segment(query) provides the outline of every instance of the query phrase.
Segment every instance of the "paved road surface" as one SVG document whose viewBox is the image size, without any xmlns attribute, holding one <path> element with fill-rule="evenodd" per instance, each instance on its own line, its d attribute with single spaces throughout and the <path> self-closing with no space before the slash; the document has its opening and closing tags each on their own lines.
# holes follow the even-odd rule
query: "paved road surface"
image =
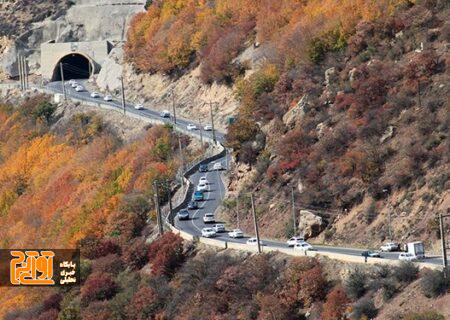
<svg viewBox="0 0 450 320">
<path fill-rule="evenodd" d="M 209 182 L 209 190 L 206 194 L 206 200 L 201 202 L 199 209 L 195 210 L 190 210 L 190 220 L 182 221 L 175 220 L 176 227 L 190 234 L 197 236 L 201 236 L 201 229 L 207 226 L 212 226 L 204 224 L 202 218 L 205 213 L 214 213 L 221 203 L 224 197 L 226 191 L 221 178 L 221 172 L 217 171 L 211 171 L 213 164 L 209 164 L 210 171 L 203 173 L 196 172 L 189 178 L 193 185 L 196 187 L 201 176 L 206 176 Z M 103 95 L 99 98 L 92 98 L 89 91 L 77 92 L 71 87 L 66 84 L 67 96 L 79 99 L 86 101 L 106 104 L 116 108 L 122 110 L 121 102 L 117 100 L 109 102 L 103 101 Z M 361 254 L 364 250 L 360 249 L 339 247 L 324 246 L 314 245 L 318 252 L 324 252 L 344 254 L 354 256 L 360 256 L 363 261 Z M 135 110 L 133 104 L 126 104 L 126 112 L 136 114 L 154 119 L 160 119 L 167 123 L 173 124 L 172 119 L 166 118 L 161 118 L 159 111 L 153 110 L 147 107 L 143 110 Z M 230 238 L 227 234 L 229 227 L 226 232 L 218 234 L 215 238 L 223 241 L 232 242 L 244 243 L 248 240 L 249 236 L 239 239 Z M 287 248 L 286 242 L 263 240 L 265 245 L 281 248 Z M 62 82 L 52 82 L 47 85 L 47 88 L 53 91 L 62 93 Z M 178 117 L 176 126 L 185 129 L 189 123 L 195 124 L 199 127 L 197 123 Z M 399 253 L 382 253 L 382 257 L 386 259 L 397 260 Z M 434 257 L 423 260 L 426 262 L 436 264 L 441 264 L 441 257 Z M 223 142 L 224 138 L 224 134 L 220 132 L 216 132 L 216 137 L 219 142 Z M 222 163 L 223 167 L 227 167 L 225 157 L 214 161 Z M 203 131 L 205 136 L 212 137 L 212 133 Z M 87 83 L 82 82 L 84 86 Z"/>
</svg>

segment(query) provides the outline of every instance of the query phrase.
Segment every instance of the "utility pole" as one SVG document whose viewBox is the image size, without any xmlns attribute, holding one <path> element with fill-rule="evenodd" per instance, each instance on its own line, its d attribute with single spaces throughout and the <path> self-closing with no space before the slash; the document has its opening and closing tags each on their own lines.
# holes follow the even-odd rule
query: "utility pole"
<svg viewBox="0 0 450 320">
<path fill-rule="evenodd" d="M 67 96 L 66 92 L 64 76 L 63 67 L 62 63 L 60 63 L 60 72 L 62 84 L 64 99 L 65 100 L 67 100 Z"/>
<path fill-rule="evenodd" d="M 210 101 L 210 109 L 211 123 L 213 139 L 214 144 L 216 144 L 216 136 L 214 123 L 213 108 L 212 109 L 213 102 Z"/>
<path fill-rule="evenodd" d="M 254 222 L 256 238 L 257 241 L 258 253 L 261 253 L 261 246 L 260 242 L 259 231 L 256 214 L 255 206 L 254 202 L 253 193 L 251 193 L 251 199 L 252 211 Z"/>
<path fill-rule="evenodd" d="M 237 227 L 239 230 L 239 223 L 240 225 L 239 221 L 240 223 L 239 218 L 239 194 L 236 198 L 236 206 L 237 222 Z"/>
<path fill-rule="evenodd" d="M 25 90 L 24 89 L 23 78 L 22 69 L 22 65 L 21 56 L 19 53 L 17 56 L 17 61 L 19 77 L 21 91 Z"/>
<path fill-rule="evenodd" d="M 390 241 L 394 240 L 392 238 L 391 223 L 391 210 L 389 210 L 388 213 L 388 231 L 389 239 Z"/>
<path fill-rule="evenodd" d="M 203 140 L 203 128 L 200 116 L 199 118 L 200 134 L 200 138 L 201 146 L 202 152 L 204 147 Z"/>
<path fill-rule="evenodd" d="M 185 168 L 184 157 L 182 147 L 181 138 L 181 134 L 179 132 L 177 133 L 179 148 L 179 154 L 181 162 L 181 173 L 182 171 L 181 179 L 181 183 L 184 188 L 184 182 L 183 175 Z"/>
<path fill-rule="evenodd" d="M 174 95 L 173 88 L 171 93 L 172 101 L 172 106 L 173 116 L 173 120 L 174 124 L 177 124 L 176 111 L 175 101 L 175 97 Z"/>
<path fill-rule="evenodd" d="M 448 263 L 447 260 L 446 245 L 444 229 L 444 225 L 443 218 L 446 217 L 450 217 L 450 215 L 445 215 L 439 214 L 440 233 L 441 239 L 442 249 L 443 261 L 442 259 L 443 265 L 443 274 L 446 279 L 447 275 L 447 267 Z"/>
<path fill-rule="evenodd" d="M 292 211 L 293 225 L 293 229 L 294 237 L 297 233 L 296 218 L 295 206 L 295 202 L 294 187 L 292 187 L 291 190 L 291 205 Z"/>
<path fill-rule="evenodd" d="M 154 193 L 155 191 L 154 197 L 156 214 L 157 218 L 158 232 L 159 235 L 162 235 L 164 231 L 163 228 L 161 212 L 160 207 L 159 198 L 159 194 L 157 182 L 155 180 L 154 185 Z"/>
<path fill-rule="evenodd" d="M 123 114 L 126 115 L 126 111 L 125 94 L 124 87 L 123 76 L 120 77 L 121 81 L 121 86 L 122 100 L 122 104 Z"/>
<path fill-rule="evenodd" d="M 26 57 L 24 55 L 23 57 L 23 63 L 25 78 L 24 76 L 25 82 L 25 88 L 26 90 L 29 89 L 28 73 L 28 69 Z"/>
<path fill-rule="evenodd" d="M 168 192 L 169 202 L 169 222 L 173 227 L 174 225 L 173 217 L 172 213 L 173 209 L 172 198 L 172 193 L 171 186 L 170 182 L 166 179 L 165 180 L 165 184 Z"/>
</svg>

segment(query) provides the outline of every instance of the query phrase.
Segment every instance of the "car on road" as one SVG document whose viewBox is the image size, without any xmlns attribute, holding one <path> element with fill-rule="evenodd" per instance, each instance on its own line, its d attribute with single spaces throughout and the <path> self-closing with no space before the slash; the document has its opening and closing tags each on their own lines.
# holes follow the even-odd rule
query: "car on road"
<svg viewBox="0 0 450 320">
<path fill-rule="evenodd" d="M 212 131 L 212 126 L 210 125 L 205 125 L 204 128 L 205 131 Z"/>
<path fill-rule="evenodd" d="M 206 223 L 215 223 L 215 217 L 213 213 L 205 213 L 203 217 L 203 222 Z"/>
<path fill-rule="evenodd" d="M 208 185 L 204 183 L 200 182 L 197 187 L 197 191 L 206 191 L 208 189 Z"/>
<path fill-rule="evenodd" d="M 105 101 L 112 101 L 113 99 L 111 95 L 105 95 L 103 99 Z"/>
<path fill-rule="evenodd" d="M 287 244 L 289 247 L 293 247 L 295 244 L 300 243 L 305 241 L 304 237 L 300 237 L 294 236 L 295 237 L 291 237 L 287 242 Z"/>
<path fill-rule="evenodd" d="M 401 261 L 414 261 L 418 260 L 417 256 L 411 253 L 407 252 L 401 252 L 398 258 Z"/>
<path fill-rule="evenodd" d="M 212 227 L 216 233 L 225 232 L 225 225 L 223 224 L 214 224 L 216 225 L 212 225 L 214 226 Z"/>
<path fill-rule="evenodd" d="M 209 184 L 207 179 L 206 176 L 202 176 L 204 177 L 200 177 L 199 181 L 199 185 L 201 183 L 208 185 Z"/>
<path fill-rule="evenodd" d="M 193 124 L 188 124 L 187 126 L 187 130 L 191 131 L 196 130 L 197 130 L 197 126 Z"/>
<path fill-rule="evenodd" d="M 316 249 L 310 244 L 304 241 L 303 242 L 295 244 L 294 246 L 294 250 L 307 251 L 311 251 Z"/>
<path fill-rule="evenodd" d="M 143 108 L 145 107 L 141 104 L 139 103 L 135 105 L 134 108 L 134 109 L 139 110 L 145 109 Z"/>
<path fill-rule="evenodd" d="M 219 162 L 215 163 L 214 162 L 213 169 L 214 170 L 223 170 L 223 167 L 221 163 Z"/>
<path fill-rule="evenodd" d="M 97 92 L 93 92 L 89 95 L 93 98 L 99 98 L 100 96 L 101 95 Z"/>
<path fill-rule="evenodd" d="M 384 244 L 380 247 L 380 250 L 383 252 L 390 252 L 399 250 L 399 244 L 393 242 L 389 242 Z"/>
<path fill-rule="evenodd" d="M 208 172 L 208 165 L 206 164 L 200 164 L 199 168 L 199 172 Z"/>
<path fill-rule="evenodd" d="M 202 191 L 196 191 L 193 196 L 193 199 L 196 201 L 203 201 L 204 199 L 204 192 Z"/>
<path fill-rule="evenodd" d="M 216 233 L 213 228 L 203 228 L 201 231 L 202 236 L 208 238 L 213 237 L 217 234 Z"/>
<path fill-rule="evenodd" d="M 79 85 L 75 87 L 75 91 L 78 92 L 83 92 L 85 90 L 83 86 Z"/>
<path fill-rule="evenodd" d="M 76 88 L 79 84 L 75 81 L 72 81 L 74 82 L 70 82 L 72 83 L 70 84 L 72 88 Z"/>
<path fill-rule="evenodd" d="M 244 233 L 239 229 L 233 229 L 232 231 L 228 233 L 228 236 L 231 238 L 242 238 L 244 237 Z"/>
<path fill-rule="evenodd" d="M 363 251 L 361 254 L 361 256 L 374 257 L 381 258 L 381 256 L 380 252 L 376 251 L 368 250 L 367 251 Z"/>
<path fill-rule="evenodd" d="M 161 117 L 164 118 L 170 118 L 170 112 L 167 110 L 163 110 L 160 114 Z"/>
<path fill-rule="evenodd" d="M 187 207 L 189 211 L 190 210 L 194 210 L 199 208 L 198 203 L 197 201 L 190 201 Z"/>
<path fill-rule="evenodd" d="M 181 209 L 178 213 L 177 215 L 179 220 L 189 220 L 189 213 L 187 209 Z"/>
<path fill-rule="evenodd" d="M 257 239 L 255 238 L 249 238 L 246 242 L 247 245 L 257 245 Z M 261 239 L 259 242 L 260 245 L 264 245 L 263 241 Z"/>
</svg>

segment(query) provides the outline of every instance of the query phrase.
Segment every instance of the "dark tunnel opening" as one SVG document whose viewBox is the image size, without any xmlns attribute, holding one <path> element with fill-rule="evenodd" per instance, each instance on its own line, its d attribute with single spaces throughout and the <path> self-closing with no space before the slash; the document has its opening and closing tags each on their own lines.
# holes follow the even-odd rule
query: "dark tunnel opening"
<svg viewBox="0 0 450 320">
<path fill-rule="evenodd" d="M 87 79 L 91 76 L 92 66 L 89 60 L 84 56 L 80 54 L 74 53 L 65 56 L 61 59 L 55 67 L 53 74 L 52 81 L 61 81 L 61 75 L 60 64 L 62 64 L 62 70 L 65 81 L 73 79 Z"/>
</svg>

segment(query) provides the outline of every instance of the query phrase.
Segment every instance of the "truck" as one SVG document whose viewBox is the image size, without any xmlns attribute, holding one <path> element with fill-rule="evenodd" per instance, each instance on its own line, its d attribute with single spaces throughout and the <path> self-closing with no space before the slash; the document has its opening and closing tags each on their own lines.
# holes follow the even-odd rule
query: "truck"
<svg viewBox="0 0 450 320">
<path fill-rule="evenodd" d="M 421 259 L 425 258 L 425 252 L 424 245 L 422 241 L 414 241 L 416 242 L 411 242 L 407 243 L 407 252 L 413 254 L 417 259 Z"/>
</svg>

